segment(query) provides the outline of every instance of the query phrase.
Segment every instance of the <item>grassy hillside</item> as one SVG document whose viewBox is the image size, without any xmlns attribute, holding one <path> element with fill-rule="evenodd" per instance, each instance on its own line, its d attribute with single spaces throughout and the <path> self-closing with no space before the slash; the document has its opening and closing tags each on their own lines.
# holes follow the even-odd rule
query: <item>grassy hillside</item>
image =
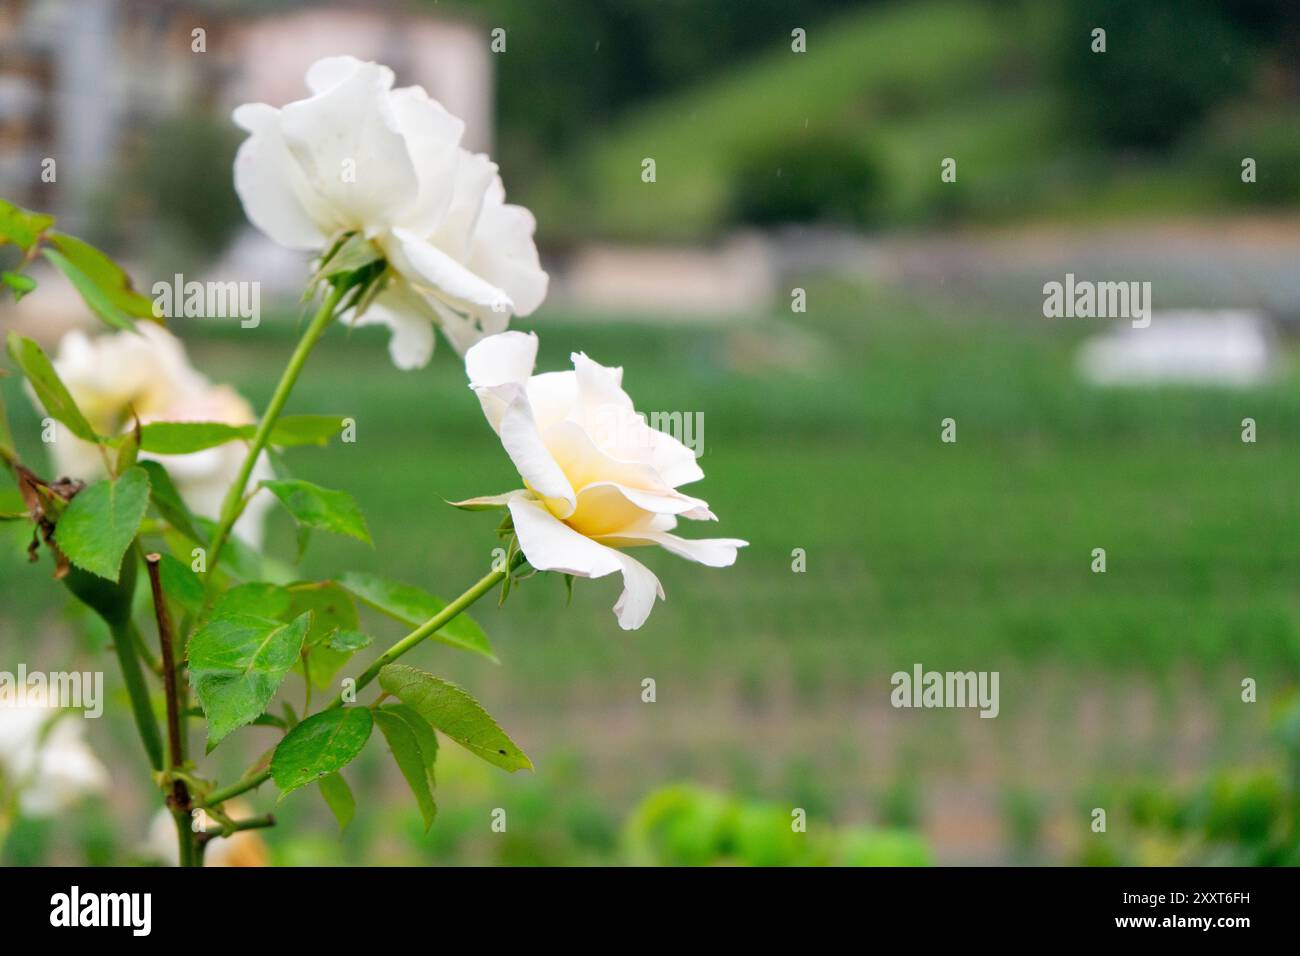
<svg viewBox="0 0 1300 956">
<path fill-rule="evenodd" d="M 716 79 L 638 111 L 611 129 L 597 129 L 546 174 L 528 201 L 537 209 L 544 233 L 553 239 L 584 239 L 594 234 L 629 239 L 694 240 L 717 234 L 726 224 L 745 182 L 737 174 L 756 153 L 776 149 L 790 155 L 786 166 L 812 160 L 825 138 L 859 147 L 880 170 L 869 222 L 885 225 L 922 225 L 961 216 L 994 221 L 1029 216 L 1109 216 L 1212 210 L 1237 201 L 1300 201 L 1300 182 L 1292 171 L 1300 162 L 1300 146 L 1280 131 L 1297 123 L 1295 104 L 1268 104 L 1257 94 L 1219 109 L 1191 141 L 1165 154 L 1105 154 L 1072 124 L 1054 89 L 1051 52 L 1060 28 L 1048 5 L 1027 4 L 1020 10 L 950 0 L 875 6 L 809 29 L 806 53 L 795 53 L 784 40 L 762 56 L 723 71 Z M 1237 173 L 1241 155 L 1260 157 L 1260 188 L 1242 191 Z M 957 183 L 940 183 L 940 161 L 947 156 L 958 160 Z M 656 162 L 657 182 L 641 181 L 644 158 Z M 770 183 L 791 172 L 773 160 Z M 1008 15 L 1017 17 L 1017 30 L 1006 29 Z"/>
</svg>

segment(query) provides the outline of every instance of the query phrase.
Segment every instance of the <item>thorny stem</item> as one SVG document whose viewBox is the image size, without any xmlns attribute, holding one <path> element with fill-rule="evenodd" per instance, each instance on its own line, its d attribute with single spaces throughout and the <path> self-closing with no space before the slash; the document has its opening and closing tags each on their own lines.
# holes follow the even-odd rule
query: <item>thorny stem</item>
<svg viewBox="0 0 1300 956">
<path fill-rule="evenodd" d="M 169 768 L 173 773 L 181 769 L 185 760 L 183 724 L 183 696 L 187 693 L 175 659 L 175 634 L 162 585 L 159 564 L 160 554 L 152 553 L 144 557 L 149 576 L 160 644 L 168 730 Z M 173 776 L 171 794 L 167 802 L 176 823 L 181 867 L 202 865 L 190 822 L 192 802 L 188 787 L 183 779 Z"/>
</svg>

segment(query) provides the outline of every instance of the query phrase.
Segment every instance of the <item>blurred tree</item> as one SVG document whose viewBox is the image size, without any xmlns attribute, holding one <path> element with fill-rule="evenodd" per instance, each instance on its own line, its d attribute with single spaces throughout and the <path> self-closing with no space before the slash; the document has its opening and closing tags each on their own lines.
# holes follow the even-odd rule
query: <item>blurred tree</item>
<svg viewBox="0 0 1300 956">
<path fill-rule="evenodd" d="M 497 100 L 499 136 L 510 147 L 499 150 L 507 182 L 528 182 L 530 169 L 560 146 L 569 146 L 638 103 L 688 85 L 706 75 L 724 71 L 745 54 L 787 42 L 794 26 L 807 28 L 838 10 L 861 5 L 861 0 L 806 0 L 796 5 L 784 0 L 748 0 L 744 3 L 701 2 L 694 0 L 485 0 L 466 9 L 485 24 L 507 29 L 508 53 L 497 58 Z M 437 6 L 444 11 L 453 5 L 443 2 Z"/>
<path fill-rule="evenodd" d="M 1059 59 L 1068 114 L 1083 134 L 1100 138 L 1107 146 L 1157 148 L 1172 144 L 1218 102 L 1241 90 L 1257 65 L 1243 31 L 1228 12 L 1230 5 L 1209 0 L 1071 0 L 1064 18 Z M 1092 29 L 1106 30 L 1106 52 L 1093 52 Z M 1268 3 L 1252 3 L 1253 16 L 1266 16 Z"/>
<path fill-rule="evenodd" d="M 732 164 L 732 216 L 735 221 L 758 225 L 770 225 L 819 221 L 855 226 L 870 225 L 879 207 L 884 176 L 880 164 L 855 139 L 839 133 L 812 132 L 794 137 L 762 141 L 740 149 Z"/>
</svg>

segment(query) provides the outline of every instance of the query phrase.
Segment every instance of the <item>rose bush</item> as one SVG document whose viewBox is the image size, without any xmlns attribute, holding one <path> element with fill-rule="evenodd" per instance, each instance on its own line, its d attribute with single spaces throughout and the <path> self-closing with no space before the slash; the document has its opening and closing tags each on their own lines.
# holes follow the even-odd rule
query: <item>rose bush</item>
<svg viewBox="0 0 1300 956">
<path fill-rule="evenodd" d="M 488 636 L 465 611 L 497 588 L 502 596 L 539 570 L 589 578 L 621 573 L 625 588 L 614 610 L 623 629 L 640 627 L 663 592 L 656 576 L 625 549 L 654 545 L 707 566 L 729 566 L 746 542 L 729 538 L 689 540 L 672 533 L 679 519 L 716 520 L 705 502 L 678 489 L 704 477 L 690 449 L 645 424 L 622 386 L 622 373 L 574 352 L 572 371 L 534 374 L 537 337 L 503 330 L 511 314 L 529 314 L 547 293 L 527 210 L 506 204 L 494 163 L 459 146 L 463 125 L 417 88 L 396 89 L 386 67 L 341 56 L 316 62 L 306 74 L 311 97 L 278 109 L 256 103 L 236 110 L 236 120 L 251 133 L 236 159 L 235 184 L 252 222 L 278 242 L 318 254 L 305 299 L 318 303 L 260 417 L 237 394 L 199 374 L 121 269 L 101 251 L 54 230 L 53 218 L 0 202 L 0 242 L 19 246 L 21 261 L 0 280 L 18 298 L 36 289 L 25 267 L 41 254 L 67 276 L 93 312 L 118 333 L 97 339 L 71 334 L 52 363 L 38 342 L 10 332 L 7 351 L 41 409 L 60 426 L 53 449 L 55 467 L 82 482 L 45 477 L 26 461 L 0 410 L 0 463 L 15 481 L 18 506 L 0 518 L 31 521 L 30 557 L 50 553 L 54 578 L 104 621 L 142 745 L 175 833 L 176 862 L 201 866 L 207 848 L 261 845 L 238 836 L 275 824 L 236 799 L 271 781 L 283 797 L 311 786 L 345 828 L 357 805 L 342 772 L 378 730 L 429 828 L 435 820 L 434 768 L 443 737 L 506 772 L 533 768 L 526 753 L 464 688 L 397 660 L 429 640 L 496 661 Z M 322 580 L 301 580 L 253 548 L 263 502 L 280 503 L 298 525 L 298 560 L 316 532 L 375 541 L 358 504 L 345 492 L 293 478 L 268 461 L 267 450 L 348 440 L 351 419 L 335 415 L 281 415 L 316 342 L 337 321 L 391 325 L 390 353 L 401 368 L 428 362 L 437 324 L 465 359 L 470 383 L 525 487 L 460 505 L 507 510 L 490 570 L 451 601 L 380 575 L 342 569 Z M 279 731 L 278 743 L 237 780 L 221 785 L 200 763 L 232 734 L 254 725 Z M 410 629 L 354 675 L 342 676 L 375 643 L 357 607 L 362 604 Z M 6 743 L 0 728 L 0 757 L 33 765 L 28 751 Z M 71 783 L 94 783 L 96 765 L 83 758 Z M 61 721 L 50 740 L 79 756 Z M 192 748 L 190 722 L 200 716 L 206 748 Z M 284 691 L 291 673 L 301 678 L 301 697 L 290 703 Z M 197 835 L 191 821 L 200 812 L 212 826 Z M 239 532 L 245 547 L 226 547 Z M 151 627 L 136 619 L 148 607 Z"/>
</svg>

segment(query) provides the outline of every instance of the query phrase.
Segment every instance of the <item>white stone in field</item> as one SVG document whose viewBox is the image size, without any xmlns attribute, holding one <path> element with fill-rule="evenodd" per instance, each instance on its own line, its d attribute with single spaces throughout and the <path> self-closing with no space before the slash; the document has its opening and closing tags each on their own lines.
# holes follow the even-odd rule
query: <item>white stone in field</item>
<svg viewBox="0 0 1300 956">
<path fill-rule="evenodd" d="M 1078 368 L 1085 381 L 1100 386 L 1138 386 L 1171 384 L 1245 387 L 1267 382 L 1276 372 L 1275 339 L 1270 322 L 1259 312 L 1246 310 L 1180 311 L 1154 312 L 1149 328 L 1133 328 L 1127 324 L 1083 342 L 1078 358 Z"/>
</svg>

